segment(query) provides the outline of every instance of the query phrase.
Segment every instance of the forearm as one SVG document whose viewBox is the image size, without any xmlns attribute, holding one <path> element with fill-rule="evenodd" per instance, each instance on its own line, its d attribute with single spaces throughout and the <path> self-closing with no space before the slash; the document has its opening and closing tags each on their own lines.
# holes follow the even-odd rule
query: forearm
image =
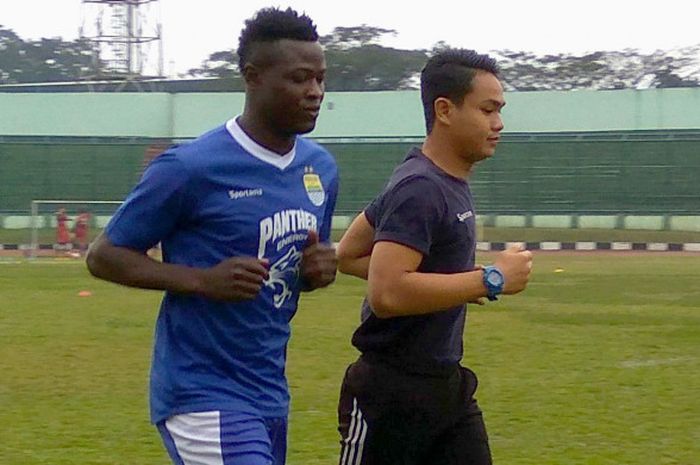
<svg viewBox="0 0 700 465">
<path fill-rule="evenodd" d="M 201 270 L 181 265 L 163 263 L 153 259 L 147 255 L 138 251 L 112 245 L 103 236 L 94 245 L 87 256 L 87 265 L 89 270 L 95 277 L 127 286 L 145 289 L 163 290 L 172 292 L 185 294 L 198 293 L 201 288 Z"/>
<path fill-rule="evenodd" d="M 411 272 L 405 272 L 394 278 L 387 277 L 383 279 L 378 276 L 370 277 L 368 289 L 369 301 L 376 315 L 381 318 L 424 314 L 431 313 L 467 303 L 486 296 L 487 291 L 483 283 L 483 274 L 480 270 L 462 273 L 446 274 Z"/>
<path fill-rule="evenodd" d="M 351 257 L 339 258 L 338 269 L 342 273 L 358 277 L 367 281 L 369 267 L 370 257 L 369 255 L 362 257 Z"/>
<path fill-rule="evenodd" d="M 374 228 L 369 222 L 364 212 L 362 212 L 355 218 L 350 226 L 341 239 L 337 248 L 338 268 L 342 273 L 352 275 L 367 280 L 370 260 L 370 256 L 372 252 L 374 239 Z"/>
</svg>

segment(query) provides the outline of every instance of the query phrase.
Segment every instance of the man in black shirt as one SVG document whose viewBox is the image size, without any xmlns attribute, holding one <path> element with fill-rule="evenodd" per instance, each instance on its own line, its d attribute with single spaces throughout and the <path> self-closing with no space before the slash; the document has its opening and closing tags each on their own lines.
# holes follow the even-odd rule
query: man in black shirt
<svg viewBox="0 0 700 465">
<path fill-rule="evenodd" d="M 505 102 L 494 59 L 469 50 L 453 49 L 440 52 L 430 59 L 421 73 L 421 92 L 428 135 L 421 149 L 413 149 L 393 173 L 384 191 L 354 220 L 338 246 L 339 270 L 368 280 L 368 292 L 362 308 L 362 322 L 351 340 L 363 355 L 345 372 L 339 405 L 339 429 L 342 439 L 340 465 L 484 465 L 492 463 L 483 417 L 473 396 L 477 385 L 475 373 L 459 364 L 463 354 L 462 341 L 468 302 L 483 303 L 483 297 L 494 301 L 499 294 L 516 294 L 526 287 L 532 264 L 531 253 L 515 246 L 499 254 L 492 266 L 475 266 L 476 231 L 474 206 L 467 179 L 476 163 L 493 155 L 503 127 L 500 113 Z"/>
</svg>

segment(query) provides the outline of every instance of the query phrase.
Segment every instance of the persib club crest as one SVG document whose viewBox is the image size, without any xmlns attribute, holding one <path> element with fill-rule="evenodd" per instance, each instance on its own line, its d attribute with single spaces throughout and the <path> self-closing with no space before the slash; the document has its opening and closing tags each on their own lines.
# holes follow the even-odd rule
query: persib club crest
<svg viewBox="0 0 700 465">
<path fill-rule="evenodd" d="M 308 196 L 313 205 L 320 206 L 325 202 L 325 192 L 319 176 L 318 174 L 314 173 L 312 167 L 306 167 L 303 179 L 305 189 Z"/>
</svg>

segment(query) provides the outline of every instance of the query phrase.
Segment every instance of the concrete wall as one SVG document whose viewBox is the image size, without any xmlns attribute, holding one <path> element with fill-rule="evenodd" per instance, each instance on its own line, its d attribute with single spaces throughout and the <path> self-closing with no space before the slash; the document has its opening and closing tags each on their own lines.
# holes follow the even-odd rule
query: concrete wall
<svg viewBox="0 0 700 465">
<path fill-rule="evenodd" d="M 202 93 L 192 94 L 138 93 L 76 93 L 72 94 L 0 93 L 0 136 L 66 136 L 191 138 L 242 112 L 244 100 L 243 93 Z M 546 92 L 515 92 L 506 94 L 507 105 L 503 111 L 506 133 L 576 132 L 687 129 L 700 129 L 700 88 L 695 88 L 639 90 Z M 317 128 L 310 136 L 317 138 L 341 138 L 424 137 L 423 113 L 418 91 L 394 91 L 390 92 L 332 92 L 327 94 Z"/>
</svg>

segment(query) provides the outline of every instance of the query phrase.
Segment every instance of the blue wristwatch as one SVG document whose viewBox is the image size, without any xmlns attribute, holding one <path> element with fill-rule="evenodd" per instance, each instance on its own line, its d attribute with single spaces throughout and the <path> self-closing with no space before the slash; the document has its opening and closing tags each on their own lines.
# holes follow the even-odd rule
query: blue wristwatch
<svg viewBox="0 0 700 465">
<path fill-rule="evenodd" d="M 495 266 L 487 266 L 483 268 L 483 282 L 487 290 L 487 296 L 488 300 L 493 301 L 497 300 L 497 296 L 502 293 L 505 281 L 503 273 Z"/>
</svg>

